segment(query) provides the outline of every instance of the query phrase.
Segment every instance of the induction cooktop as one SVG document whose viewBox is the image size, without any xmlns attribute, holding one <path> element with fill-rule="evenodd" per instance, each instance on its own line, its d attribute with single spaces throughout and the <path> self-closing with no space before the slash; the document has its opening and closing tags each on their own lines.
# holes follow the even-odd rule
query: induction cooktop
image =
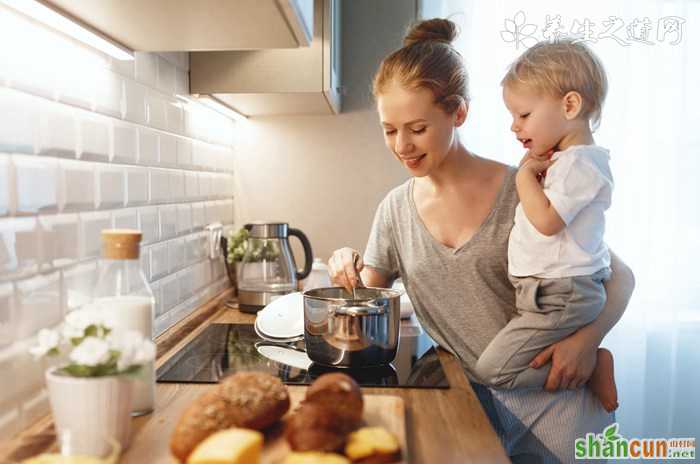
<svg viewBox="0 0 700 464">
<path fill-rule="evenodd" d="M 353 377 L 363 387 L 450 388 L 431 338 L 417 326 L 402 326 L 399 344 L 395 360 L 389 365 L 378 367 L 353 369 L 343 368 L 330 368 L 312 363 L 305 354 L 303 340 L 294 344 L 269 342 L 259 337 L 251 324 L 211 324 L 157 370 L 157 381 L 164 383 L 216 383 L 222 378 L 239 371 L 262 371 L 277 376 L 286 384 L 306 385 L 325 372 L 343 372 Z"/>
</svg>

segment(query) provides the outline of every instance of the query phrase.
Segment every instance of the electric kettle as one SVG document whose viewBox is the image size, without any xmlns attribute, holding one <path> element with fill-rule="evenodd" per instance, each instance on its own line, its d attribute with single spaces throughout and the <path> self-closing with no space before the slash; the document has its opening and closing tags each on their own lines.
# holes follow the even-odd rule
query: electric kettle
<svg viewBox="0 0 700 464">
<path fill-rule="evenodd" d="M 246 251 L 241 264 L 238 285 L 239 310 L 246 312 L 257 312 L 278 297 L 296 291 L 298 280 L 305 278 L 311 272 L 312 260 L 312 250 L 307 237 L 301 230 L 290 228 L 287 223 L 269 223 L 257 222 L 243 226 L 250 232 L 246 247 Z M 289 236 L 297 237 L 303 246 L 305 258 L 303 271 L 298 271 L 288 241 Z"/>
</svg>

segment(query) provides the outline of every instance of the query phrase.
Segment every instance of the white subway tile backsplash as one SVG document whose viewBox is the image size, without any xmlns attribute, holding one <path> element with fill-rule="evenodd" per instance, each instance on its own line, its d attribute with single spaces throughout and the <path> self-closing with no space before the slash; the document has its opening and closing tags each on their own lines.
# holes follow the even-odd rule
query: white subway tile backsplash
<svg viewBox="0 0 700 464">
<path fill-rule="evenodd" d="M 135 52 L 134 55 L 135 75 L 135 79 L 143 84 L 147 85 L 149 87 L 155 87 L 157 76 L 157 60 L 158 56 L 156 54 L 144 52 Z"/>
<path fill-rule="evenodd" d="M 223 216 L 224 220 L 224 224 L 232 224 L 234 221 L 234 200 L 225 200 L 223 207 L 224 214 Z"/>
<path fill-rule="evenodd" d="M 164 169 L 150 169 L 150 199 L 151 203 L 162 203 L 170 200 L 169 175 L 169 171 Z"/>
<path fill-rule="evenodd" d="M 95 208 L 95 193 L 94 164 L 80 161 L 75 161 L 61 160 L 59 166 L 60 179 L 59 198 L 60 210 L 64 212 L 71 211 L 89 210 Z"/>
<path fill-rule="evenodd" d="M 161 134 L 160 136 L 159 155 L 160 153 L 159 163 L 161 167 L 177 167 L 177 139 L 173 136 L 165 134 Z"/>
<path fill-rule="evenodd" d="M 159 207 L 160 231 L 160 239 L 165 240 L 177 236 L 177 210 L 175 205 L 167 206 Z"/>
<path fill-rule="evenodd" d="M 15 325 L 16 319 L 14 307 L 14 288 L 11 283 L 3 282 L 0 285 L 0 349 L 10 345 L 15 341 Z"/>
<path fill-rule="evenodd" d="M 124 79 L 118 74 L 114 72 L 110 72 L 105 70 L 97 76 L 96 97 L 96 111 L 103 114 L 117 118 L 123 118 L 125 109 L 123 104 L 124 102 L 123 95 Z"/>
<path fill-rule="evenodd" d="M 150 287 L 155 299 L 155 307 L 154 305 L 155 318 L 157 319 L 163 314 L 162 305 L 162 297 L 161 293 L 160 282 L 151 282 Z M 161 333 L 157 330 L 153 331 L 157 334 Z"/>
<path fill-rule="evenodd" d="M 41 252 L 36 218 L 12 218 L 0 219 L 0 274 L 4 280 L 6 275 L 24 275 L 37 272 L 41 257 Z"/>
<path fill-rule="evenodd" d="M 160 240 L 160 233 L 158 207 L 147 207 L 138 209 L 139 227 L 142 233 L 142 245 L 150 244 Z"/>
<path fill-rule="evenodd" d="M 128 209 L 115 210 L 112 214 L 112 227 L 116 229 L 126 229 L 139 230 L 138 221 L 137 210 L 133 208 Z"/>
<path fill-rule="evenodd" d="M 120 167 L 104 164 L 97 166 L 97 184 L 96 207 L 104 209 L 118 208 L 124 206 L 125 196 L 125 188 L 124 169 Z"/>
<path fill-rule="evenodd" d="M 151 278 L 150 257 L 149 251 L 142 247 L 140 250 L 139 259 L 140 266 L 143 273 L 146 279 L 150 282 Z"/>
<path fill-rule="evenodd" d="M 222 222 L 221 219 L 220 210 L 218 202 L 214 201 L 210 201 L 205 203 L 205 223 L 210 224 L 216 222 Z"/>
<path fill-rule="evenodd" d="M 192 167 L 192 142 L 190 139 L 182 138 L 177 138 L 177 163 L 180 168 L 188 169 Z"/>
<path fill-rule="evenodd" d="M 208 173 L 199 173 L 199 197 L 202 199 L 207 199 L 211 196 L 212 174 Z"/>
<path fill-rule="evenodd" d="M 161 92 L 172 95 L 176 92 L 175 70 L 175 66 L 167 60 L 161 56 L 157 56 L 157 79 L 156 86 Z"/>
<path fill-rule="evenodd" d="M 39 125 L 39 108 L 38 99 L 10 89 L 0 88 L 0 107 L 2 111 L 0 115 L 0 150 L 9 153 L 34 153 L 35 140 Z"/>
<path fill-rule="evenodd" d="M 77 143 L 78 123 L 75 116 L 74 110 L 57 105 L 47 104 L 41 107 L 39 138 L 39 150 L 41 155 L 57 156 L 73 158 L 76 156 L 77 148 Z"/>
<path fill-rule="evenodd" d="M 177 275 L 171 275 L 160 281 L 162 297 L 163 312 L 167 312 L 178 304 L 180 300 L 179 291 L 179 280 Z"/>
<path fill-rule="evenodd" d="M 166 241 L 155 245 L 149 248 L 150 258 L 151 279 L 157 280 L 168 274 L 168 245 Z"/>
<path fill-rule="evenodd" d="M 48 274 L 42 274 L 16 282 L 17 324 L 17 338 L 22 339 L 32 335 L 42 328 L 46 328 L 54 326 L 61 322 L 63 314 L 60 279 L 60 272 L 55 272 Z"/>
<path fill-rule="evenodd" d="M 181 205 L 177 205 L 177 234 L 180 235 L 184 234 L 189 233 L 192 228 L 192 220 L 191 205 L 187 204 L 183 204 Z"/>
<path fill-rule="evenodd" d="M 12 167 L 9 156 L 0 154 L 0 217 L 10 214 L 12 208 L 11 201 L 11 191 L 15 188 L 11 185 L 12 173 Z"/>
<path fill-rule="evenodd" d="M 15 155 L 11 157 L 14 170 L 15 191 L 14 196 L 16 204 L 16 213 L 21 215 L 28 214 L 50 213 L 58 210 L 58 195 L 59 177 L 58 160 L 51 158 L 20 155 Z M 6 189 L 13 184 L 9 182 L 2 187 Z"/>
<path fill-rule="evenodd" d="M 193 234 L 185 237 L 185 261 L 189 267 L 202 259 L 200 246 L 199 243 L 199 234 Z"/>
<path fill-rule="evenodd" d="M 120 122 L 115 122 L 113 126 L 113 161 L 122 163 L 135 164 L 137 160 L 138 150 L 138 139 L 136 127 Z"/>
<path fill-rule="evenodd" d="M 180 301 L 184 301 L 192 296 L 194 291 L 194 273 L 192 268 L 188 268 L 181 271 L 177 274 L 180 291 L 179 297 Z"/>
<path fill-rule="evenodd" d="M 80 257 L 79 223 L 77 214 L 63 214 L 59 215 L 38 216 L 41 242 L 43 253 L 43 262 L 47 263 L 55 267 L 60 267 L 70 265 L 77 261 Z"/>
<path fill-rule="evenodd" d="M 205 208 L 204 203 L 192 203 L 192 226 L 194 230 L 200 229 L 206 225 L 205 223 L 206 217 Z"/>
<path fill-rule="evenodd" d="M 185 264 L 185 238 L 179 238 L 174 240 L 167 242 L 168 250 L 168 273 L 171 274 L 183 268 Z"/>
<path fill-rule="evenodd" d="M 173 99 L 166 102 L 166 107 L 167 129 L 170 132 L 176 134 L 184 134 L 184 126 L 182 105 L 177 99 Z"/>
<path fill-rule="evenodd" d="M 40 328 L 59 323 L 65 313 L 89 302 L 97 275 L 97 262 L 101 249 L 101 230 L 109 228 L 138 228 L 143 232 L 141 266 L 152 285 L 157 302 L 156 333 L 160 333 L 223 287 L 225 278 L 215 282 L 211 261 L 206 257 L 207 237 L 201 228 L 212 219 L 224 222 L 233 214 L 232 188 L 229 194 L 220 173 L 232 171 L 230 151 L 233 123 L 207 108 L 188 109 L 175 95 L 189 93 L 189 53 L 181 52 L 156 54 L 138 52 L 135 62 L 120 62 L 27 22 L 25 34 L 14 34 L 31 48 L 11 47 L 0 63 L 0 272 L 0 372 L 22 373 L 12 391 L 0 388 L 0 436 L 20 430 L 28 422 L 46 413 L 48 406 L 40 365 L 26 356 L 26 346 Z M 0 14 L 0 31 L 6 31 L 7 18 Z"/>
<path fill-rule="evenodd" d="M 159 151 L 158 136 L 156 132 L 145 128 L 140 128 L 138 132 L 139 158 L 139 163 L 146 165 L 157 165 L 159 161 Z"/>
<path fill-rule="evenodd" d="M 199 175 L 195 172 L 185 172 L 185 194 L 187 199 L 191 201 L 199 198 Z"/>
<path fill-rule="evenodd" d="M 183 201 L 186 199 L 185 190 L 185 173 L 181 171 L 173 170 L 170 173 L 170 177 L 169 181 L 170 185 L 170 201 Z"/>
<path fill-rule="evenodd" d="M 91 213 L 81 213 L 79 216 L 81 231 L 81 240 L 82 247 L 81 258 L 85 259 L 90 258 L 99 257 L 101 250 L 101 231 L 107 229 L 111 229 L 111 215 L 107 212 L 95 212 Z"/>
<path fill-rule="evenodd" d="M 148 203 L 149 197 L 149 171 L 145 168 L 126 168 L 126 205 L 131 206 L 140 205 Z"/>
<path fill-rule="evenodd" d="M 62 284 L 66 305 L 66 313 L 78 308 L 92 301 L 93 291 L 98 279 L 98 268 L 96 260 L 91 260 L 63 270 L 62 273 Z"/>
<path fill-rule="evenodd" d="M 79 156 L 80 159 L 101 161 L 108 162 L 110 155 L 110 147 L 111 143 L 110 134 L 110 124 L 108 118 L 88 117 L 83 116 L 80 121 Z"/>
<path fill-rule="evenodd" d="M 146 95 L 148 91 L 148 88 L 139 83 L 130 79 L 124 79 L 125 119 L 132 122 L 143 125 L 147 124 L 146 113 Z"/>
<path fill-rule="evenodd" d="M 159 92 L 149 90 L 146 95 L 147 124 L 152 127 L 164 130 L 167 128 L 166 102 Z"/>
</svg>

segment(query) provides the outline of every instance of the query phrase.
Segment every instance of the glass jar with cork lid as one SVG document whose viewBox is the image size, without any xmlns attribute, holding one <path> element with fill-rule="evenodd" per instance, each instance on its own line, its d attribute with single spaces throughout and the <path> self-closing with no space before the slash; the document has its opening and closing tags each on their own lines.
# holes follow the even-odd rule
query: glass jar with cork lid
<svg viewBox="0 0 700 464">
<path fill-rule="evenodd" d="M 139 259 L 142 234 L 139 230 L 121 229 L 102 230 L 102 257 L 99 263 L 98 279 L 95 289 L 93 303 L 94 307 L 104 312 L 105 321 L 108 326 L 118 329 L 136 330 L 149 339 L 153 339 L 154 309 L 155 299 L 141 268 Z M 132 416 L 143 415 L 153 411 L 155 396 L 155 366 L 152 361 L 149 365 L 143 367 L 134 382 L 134 391 Z"/>
</svg>

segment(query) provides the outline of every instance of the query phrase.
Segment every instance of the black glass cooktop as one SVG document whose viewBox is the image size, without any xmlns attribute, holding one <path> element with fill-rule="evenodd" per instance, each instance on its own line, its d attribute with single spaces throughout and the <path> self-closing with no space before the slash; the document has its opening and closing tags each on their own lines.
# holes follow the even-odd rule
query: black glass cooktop
<svg viewBox="0 0 700 464">
<path fill-rule="evenodd" d="M 294 344 L 272 343 L 259 338 L 250 324 L 212 324 L 157 370 L 157 382 L 198 383 L 217 383 L 221 378 L 239 371 L 263 371 L 279 377 L 285 384 L 309 385 L 316 377 L 326 372 L 341 371 L 350 375 L 363 387 L 449 388 L 449 384 L 431 338 L 417 326 L 402 326 L 400 340 L 396 358 L 389 366 L 355 369 L 334 369 L 311 363 L 303 350 L 304 344 L 303 340 Z"/>
</svg>

